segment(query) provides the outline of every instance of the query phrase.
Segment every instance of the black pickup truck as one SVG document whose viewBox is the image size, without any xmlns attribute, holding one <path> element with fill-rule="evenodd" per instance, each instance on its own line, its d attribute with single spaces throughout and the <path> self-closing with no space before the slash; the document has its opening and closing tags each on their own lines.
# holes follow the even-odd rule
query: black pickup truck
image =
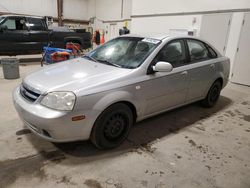
<svg viewBox="0 0 250 188">
<path fill-rule="evenodd" d="M 61 30 L 57 29 L 58 30 L 50 29 L 48 27 L 47 22 L 45 17 L 39 17 L 16 15 L 2 15 L 0 18 L 0 55 L 17 55 L 34 54 L 41 53 L 44 46 L 47 46 L 49 42 L 52 47 L 65 48 L 66 43 L 69 42 L 77 43 L 81 45 L 82 49 L 86 49 L 91 47 L 91 33 L 82 31 Z"/>
</svg>

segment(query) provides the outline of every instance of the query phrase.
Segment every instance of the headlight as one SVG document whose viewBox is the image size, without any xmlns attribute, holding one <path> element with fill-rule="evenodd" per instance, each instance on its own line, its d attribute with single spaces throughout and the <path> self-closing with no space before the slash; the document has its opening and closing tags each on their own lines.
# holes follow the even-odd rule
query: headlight
<svg viewBox="0 0 250 188">
<path fill-rule="evenodd" d="M 72 92 L 52 92 L 50 93 L 49 93 L 42 99 L 41 104 L 47 107 L 58 110 L 66 110 L 68 111 L 73 109 L 75 103 L 76 97 L 74 93 Z"/>
</svg>

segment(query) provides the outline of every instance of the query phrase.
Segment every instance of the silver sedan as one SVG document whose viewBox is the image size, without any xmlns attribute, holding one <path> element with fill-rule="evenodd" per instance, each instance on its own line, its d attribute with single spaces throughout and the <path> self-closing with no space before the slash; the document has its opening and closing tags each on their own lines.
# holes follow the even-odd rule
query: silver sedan
<svg viewBox="0 0 250 188">
<path fill-rule="evenodd" d="M 191 37 L 149 36 L 126 35 L 112 40 L 97 48 L 83 57 L 48 66 L 27 76 L 19 86 L 13 91 L 13 99 L 15 107 L 20 117 L 30 130 L 39 136 L 52 142 L 64 142 L 90 139 L 97 148 L 110 148 L 118 146 L 127 136 L 131 127 L 134 123 L 163 112 L 200 100 L 204 106 L 211 107 L 215 105 L 220 95 L 221 89 L 225 87 L 229 79 L 230 62 L 228 58 L 223 56 L 209 44 L 199 39 Z"/>
</svg>

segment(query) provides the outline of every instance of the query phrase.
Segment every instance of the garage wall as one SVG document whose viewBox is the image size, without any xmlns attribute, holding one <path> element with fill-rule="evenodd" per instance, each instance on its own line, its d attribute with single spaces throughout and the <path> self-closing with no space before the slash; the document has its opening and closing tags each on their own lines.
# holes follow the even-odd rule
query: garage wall
<svg viewBox="0 0 250 188">
<path fill-rule="evenodd" d="M 125 19 L 129 19 L 131 15 L 132 11 L 132 0 L 88 0 L 88 16 L 89 18 L 94 17 L 96 17 L 101 20 L 106 21 L 118 20 Z M 122 4 L 123 1 L 123 6 Z"/>
<path fill-rule="evenodd" d="M 1 0 L 0 3 L 0 11 L 3 12 L 9 12 L 21 14 L 28 14 L 42 16 L 57 16 L 57 1 L 55 0 L 37 0 L 33 1 L 27 0 Z"/>
<path fill-rule="evenodd" d="M 246 9 L 250 8 L 250 0 L 225 0 L 221 1 L 215 0 L 177 0 L 173 1 L 169 0 L 154 0 L 156 1 L 148 0 L 133 0 L 132 3 L 132 19 L 131 28 L 132 32 L 139 33 L 143 32 L 158 33 L 162 32 L 169 33 L 171 29 L 186 29 L 197 30 L 196 35 L 199 36 L 199 32 L 201 25 L 202 16 L 203 12 L 208 11 L 236 10 L 242 9 Z"/>
<path fill-rule="evenodd" d="M 176 1 L 168 0 L 133 0 L 132 13 L 132 15 L 151 14 L 169 13 L 184 12 L 208 11 L 215 10 L 235 9 L 250 8 L 250 1 L 248 0 L 201 0 L 174 0 Z"/>
<path fill-rule="evenodd" d="M 238 44 L 240 36 L 242 25 L 242 24 L 244 17 L 244 13 L 242 12 L 238 12 L 240 13 L 234 13 L 232 17 L 231 26 L 229 35 L 227 44 L 227 48 L 226 53 L 225 55 L 230 58 L 231 62 L 231 70 L 230 75 L 232 75 L 232 71 L 234 66 L 236 51 L 237 53 Z"/>
<path fill-rule="evenodd" d="M 111 29 L 113 35 L 115 32 L 117 37 L 119 34 L 119 29 L 123 27 L 127 21 L 128 26 L 129 30 L 130 28 L 130 18 L 132 10 L 132 0 L 89 0 L 88 7 L 88 17 L 91 18 L 95 18 L 94 24 L 91 24 L 94 30 L 99 29 L 97 30 L 101 30 L 105 32 L 105 39 L 106 41 L 112 38 L 111 33 Z"/>
<path fill-rule="evenodd" d="M 89 19 L 88 14 L 88 1 L 90 0 L 63 0 L 64 5 L 63 13 L 63 17 L 69 19 L 87 20 Z M 52 1 L 57 1 L 55 0 L 49 0 Z"/>
<path fill-rule="evenodd" d="M 0 12 L 8 12 L 20 14 L 27 14 L 41 16 L 50 16 L 57 17 L 57 0 L 1 0 L 0 3 Z M 87 20 L 88 18 L 88 0 L 64 0 L 64 4 L 63 17 L 69 19 L 78 19 Z"/>
<path fill-rule="evenodd" d="M 167 34 L 173 31 L 174 30 L 185 30 L 194 31 L 198 37 L 201 23 L 202 16 L 200 15 L 189 15 L 187 16 L 162 16 L 158 17 L 132 18 L 131 29 L 132 33 L 149 33 L 153 34 L 162 33 L 167 33 Z"/>
</svg>

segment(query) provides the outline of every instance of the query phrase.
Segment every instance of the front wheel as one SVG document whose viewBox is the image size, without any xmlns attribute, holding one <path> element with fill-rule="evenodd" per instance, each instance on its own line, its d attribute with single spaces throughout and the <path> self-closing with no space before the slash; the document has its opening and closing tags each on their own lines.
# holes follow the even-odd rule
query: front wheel
<svg viewBox="0 0 250 188">
<path fill-rule="evenodd" d="M 217 102 L 219 98 L 222 87 L 221 82 L 217 80 L 218 81 L 215 81 L 209 90 L 209 91 L 205 99 L 201 101 L 202 105 L 205 107 L 213 107 Z"/>
<path fill-rule="evenodd" d="M 105 110 L 102 113 L 97 119 L 92 130 L 91 137 L 90 139 L 95 146 L 100 149 L 107 149 L 116 147 L 122 143 L 126 138 L 133 124 L 133 114 L 130 108 L 125 104 L 121 103 L 117 103 L 109 107 Z"/>
</svg>

